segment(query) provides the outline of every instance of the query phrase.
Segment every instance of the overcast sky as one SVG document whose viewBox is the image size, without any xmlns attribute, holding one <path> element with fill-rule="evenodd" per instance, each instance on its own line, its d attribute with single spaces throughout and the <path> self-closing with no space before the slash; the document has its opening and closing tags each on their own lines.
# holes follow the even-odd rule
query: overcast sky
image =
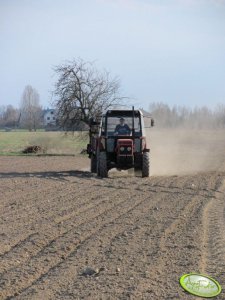
<svg viewBox="0 0 225 300">
<path fill-rule="evenodd" d="M 150 102 L 163 102 L 172 105 L 200 106 L 205 105 L 212 107 L 217 103 L 225 103 L 225 0 L 0 0 L 0 105 L 11 104 L 18 107 L 24 87 L 29 84 L 36 88 L 40 95 L 41 103 L 44 107 L 50 107 L 51 93 L 55 80 L 53 67 L 67 60 L 71 60 L 78 57 L 88 61 L 96 61 L 96 67 L 110 71 L 112 75 L 120 77 L 123 95 L 130 97 L 130 104 L 147 108 Z"/>
</svg>

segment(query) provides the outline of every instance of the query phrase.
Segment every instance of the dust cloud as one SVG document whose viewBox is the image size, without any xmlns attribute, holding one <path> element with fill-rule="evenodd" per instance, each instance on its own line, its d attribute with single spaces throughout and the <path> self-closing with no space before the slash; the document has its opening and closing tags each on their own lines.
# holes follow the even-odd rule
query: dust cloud
<svg viewBox="0 0 225 300">
<path fill-rule="evenodd" d="M 151 150 L 151 175 L 178 175 L 209 171 L 220 171 L 225 169 L 222 165 L 225 165 L 225 130 L 221 129 L 217 130 L 213 129 L 206 130 L 186 129 L 158 129 L 155 127 L 147 130 L 147 137 L 148 145 Z"/>
</svg>

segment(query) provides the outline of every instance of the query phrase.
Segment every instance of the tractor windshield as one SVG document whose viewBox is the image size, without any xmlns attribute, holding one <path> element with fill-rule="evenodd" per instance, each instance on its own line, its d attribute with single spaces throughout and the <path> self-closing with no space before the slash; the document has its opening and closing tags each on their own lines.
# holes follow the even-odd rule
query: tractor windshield
<svg viewBox="0 0 225 300">
<path fill-rule="evenodd" d="M 110 115 L 107 119 L 107 127 L 106 125 L 107 131 L 107 136 L 111 136 L 122 135 L 128 136 L 132 135 L 133 123 L 133 117 L 126 117 L 128 116 L 120 117 L 122 116 L 114 117 L 116 116 L 110 117 Z M 140 118 L 139 116 L 135 116 L 134 119 L 134 135 L 136 136 L 140 136 L 141 134 Z"/>
</svg>

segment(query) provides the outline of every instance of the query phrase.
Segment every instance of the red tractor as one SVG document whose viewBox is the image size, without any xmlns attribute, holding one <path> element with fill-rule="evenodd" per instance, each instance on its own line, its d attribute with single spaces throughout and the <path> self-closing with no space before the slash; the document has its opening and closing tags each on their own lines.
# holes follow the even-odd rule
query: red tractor
<svg viewBox="0 0 225 300">
<path fill-rule="evenodd" d="M 95 173 L 102 178 L 108 177 L 108 171 L 113 168 L 117 168 L 119 170 L 126 170 L 132 168 L 136 171 L 141 172 L 143 177 L 149 177 L 150 159 L 149 154 L 150 150 L 147 146 L 144 125 L 144 118 L 141 110 L 109 110 L 104 114 L 99 122 L 91 120 L 90 125 L 90 141 L 87 147 L 87 152 L 91 160 L 91 172 Z M 148 117 L 150 124 L 150 126 L 154 126 L 154 120 Z"/>
</svg>

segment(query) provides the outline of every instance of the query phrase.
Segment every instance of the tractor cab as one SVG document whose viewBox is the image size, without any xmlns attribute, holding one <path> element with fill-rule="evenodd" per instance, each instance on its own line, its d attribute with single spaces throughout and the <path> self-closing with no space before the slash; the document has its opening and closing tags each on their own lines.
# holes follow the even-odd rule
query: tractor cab
<svg viewBox="0 0 225 300">
<path fill-rule="evenodd" d="M 142 128 L 141 124 L 143 124 L 143 116 L 140 111 L 124 111 L 114 110 L 110 110 L 103 116 L 102 121 L 102 133 L 106 135 L 105 136 L 109 137 L 122 136 L 140 136 L 142 133 Z"/>
</svg>

